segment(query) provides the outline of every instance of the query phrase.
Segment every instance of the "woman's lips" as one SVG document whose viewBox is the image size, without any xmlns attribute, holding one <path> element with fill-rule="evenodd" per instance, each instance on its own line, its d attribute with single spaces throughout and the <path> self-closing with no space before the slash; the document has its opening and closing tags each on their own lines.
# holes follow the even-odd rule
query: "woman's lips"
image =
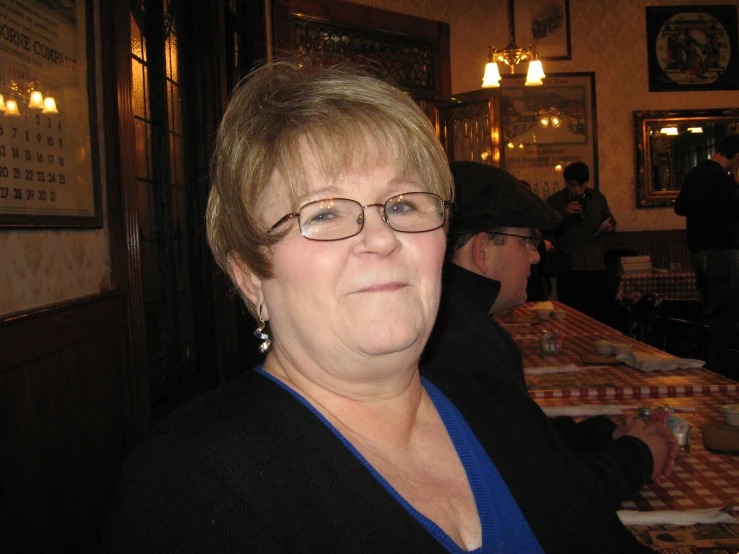
<svg viewBox="0 0 739 554">
<path fill-rule="evenodd" d="M 384 283 L 365 287 L 356 292 L 365 293 L 393 292 L 400 289 L 406 286 L 405 283 L 397 282 L 392 282 L 388 283 Z"/>
</svg>

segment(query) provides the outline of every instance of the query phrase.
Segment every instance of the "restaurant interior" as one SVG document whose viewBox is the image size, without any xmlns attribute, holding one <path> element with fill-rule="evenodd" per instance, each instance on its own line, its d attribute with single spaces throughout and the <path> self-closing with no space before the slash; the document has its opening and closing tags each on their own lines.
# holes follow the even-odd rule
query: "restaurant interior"
<svg viewBox="0 0 739 554">
<path fill-rule="evenodd" d="M 0 545 L 1 552 L 95 552 L 116 479 L 126 456 L 154 424 L 185 401 L 232 380 L 259 361 L 254 323 L 212 258 L 205 238 L 204 219 L 215 133 L 233 87 L 258 61 L 285 53 L 378 63 L 416 100 L 430 118 L 450 160 L 473 160 L 500 166 L 527 182 L 542 198 L 564 187 L 561 170 L 570 161 L 585 161 L 592 171 L 590 186 L 601 190 L 618 222 L 617 231 L 604 238 L 613 276 L 614 319 L 609 327 L 572 311 L 544 322 L 565 334 L 565 354 L 555 359 L 523 345 L 525 367 L 580 364 L 596 339 L 633 345 L 633 350 L 696 359 L 707 345 L 701 338 L 700 305 L 686 239 L 685 220 L 672 210 L 684 176 L 697 159 L 709 158 L 721 136 L 739 130 L 739 67 L 735 2 L 733 23 L 724 21 L 735 48 L 728 66 L 734 82 L 700 84 L 671 81 L 651 61 L 660 46 L 648 15 L 651 7 L 685 12 L 676 0 L 566 0 L 547 2 L 528 0 L 241 0 L 23 1 L 0 3 L 0 107 L 0 159 L 35 139 L 32 125 L 46 126 L 26 166 L 37 186 L 16 188 L 0 163 Z M 703 368 L 683 367 L 672 372 L 649 372 L 603 363 L 585 379 L 567 373 L 530 376 L 529 390 L 542 407 L 606 401 L 625 408 L 669 404 L 693 424 L 692 448 L 685 449 L 677 483 L 647 489 L 625 507 L 635 510 L 700 509 L 739 504 L 739 456 L 713 452 L 702 444 L 701 427 L 723 419 L 719 406 L 739 401 L 739 383 Z M 537 339 L 542 326 L 523 306 L 510 315 L 507 328 L 518 341 Z M 545 3 L 555 9 L 556 31 L 540 40 L 522 22 Z M 525 138 L 536 125 L 568 134 L 560 143 Z M 622 275 L 621 255 L 647 260 L 650 268 Z M 654 321 L 660 318 L 686 322 L 652 341 Z M 481 86 L 486 64 L 496 58 L 501 81 Z M 527 71 L 538 60 L 546 76 L 540 85 L 526 86 Z M 46 175 L 33 166 L 37 156 L 54 166 Z M 691 6 L 717 8 L 715 0 L 691 0 Z M 47 103 L 32 106 L 28 98 L 35 90 Z M 55 187 L 64 209 L 50 207 Z M 732 540 L 721 543 L 739 548 L 739 523 Z M 61 178 L 76 188 L 74 194 L 62 187 Z"/>
</svg>

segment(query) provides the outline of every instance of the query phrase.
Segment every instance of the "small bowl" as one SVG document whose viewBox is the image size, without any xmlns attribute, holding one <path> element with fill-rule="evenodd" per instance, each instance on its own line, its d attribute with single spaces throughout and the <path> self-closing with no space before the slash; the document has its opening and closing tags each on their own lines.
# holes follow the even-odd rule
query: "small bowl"
<svg viewBox="0 0 739 554">
<path fill-rule="evenodd" d="M 564 310 L 555 310 L 552 312 L 552 316 L 557 320 L 561 320 L 565 319 L 566 315 L 566 311 Z"/>
<path fill-rule="evenodd" d="M 542 321 L 546 321 L 549 317 L 551 313 L 551 311 L 549 310 L 537 309 L 532 311 L 534 312 L 534 313 L 538 319 Z"/>
<path fill-rule="evenodd" d="M 613 350 L 614 348 L 615 355 L 617 355 L 625 353 L 630 353 L 632 350 L 632 346 L 631 344 L 621 343 L 614 343 L 613 346 Z"/>
<path fill-rule="evenodd" d="M 595 348 L 598 355 L 605 356 L 614 356 L 614 351 L 613 344 L 607 341 L 603 340 L 595 341 Z"/>
<path fill-rule="evenodd" d="M 739 404 L 729 404 L 721 407 L 721 411 L 723 412 L 725 418 L 726 424 L 734 426 L 739 426 Z"/>
</svg>

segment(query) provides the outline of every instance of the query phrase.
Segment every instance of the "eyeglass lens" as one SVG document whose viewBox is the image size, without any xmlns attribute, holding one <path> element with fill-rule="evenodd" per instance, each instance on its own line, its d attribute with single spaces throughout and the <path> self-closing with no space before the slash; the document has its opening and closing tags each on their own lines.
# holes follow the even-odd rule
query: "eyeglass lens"
<svg viewBox="0 0 739 554">
<path fill-rule="evenodd" d="M 309 203 L 301 208 L 299 221 L 302 234 L 307 238 L 315 240 L 336 240 L 356 235 L 362 230 L 364 222 L 364 210 L 368 208 L 383 208 L 383 206 L 367 206 L 363 208 L 358 202 L 347 199 L 325 199 Z M 384 219 L 393 230 L 404 232 L 422 232 L 440 228 L 444 221 L 444 205 L 442 199 L 432 193 L 418 193 L 407 193 L 395 196 L 387 200 L 384 205 Z"/>
</svg>

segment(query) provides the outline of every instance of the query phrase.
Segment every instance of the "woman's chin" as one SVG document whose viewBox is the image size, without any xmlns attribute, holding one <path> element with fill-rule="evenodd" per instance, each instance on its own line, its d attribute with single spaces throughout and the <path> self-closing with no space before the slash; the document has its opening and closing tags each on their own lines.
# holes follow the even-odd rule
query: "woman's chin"
<svg viewBox="0 0 739 554">
<path fill-rule="evenodd" d="M 412 328 L 409 326 L 389 325 L 369 326 L 364 327 L 364 331 L 357 341 L 359 351 L 366 355 L 373 355 L 377 356 L 391 354 L 406 352 L 420 356 L 421 348 L 419 348 L 419 343 L 423 338 L 416 328 Z"/>
</svg>

